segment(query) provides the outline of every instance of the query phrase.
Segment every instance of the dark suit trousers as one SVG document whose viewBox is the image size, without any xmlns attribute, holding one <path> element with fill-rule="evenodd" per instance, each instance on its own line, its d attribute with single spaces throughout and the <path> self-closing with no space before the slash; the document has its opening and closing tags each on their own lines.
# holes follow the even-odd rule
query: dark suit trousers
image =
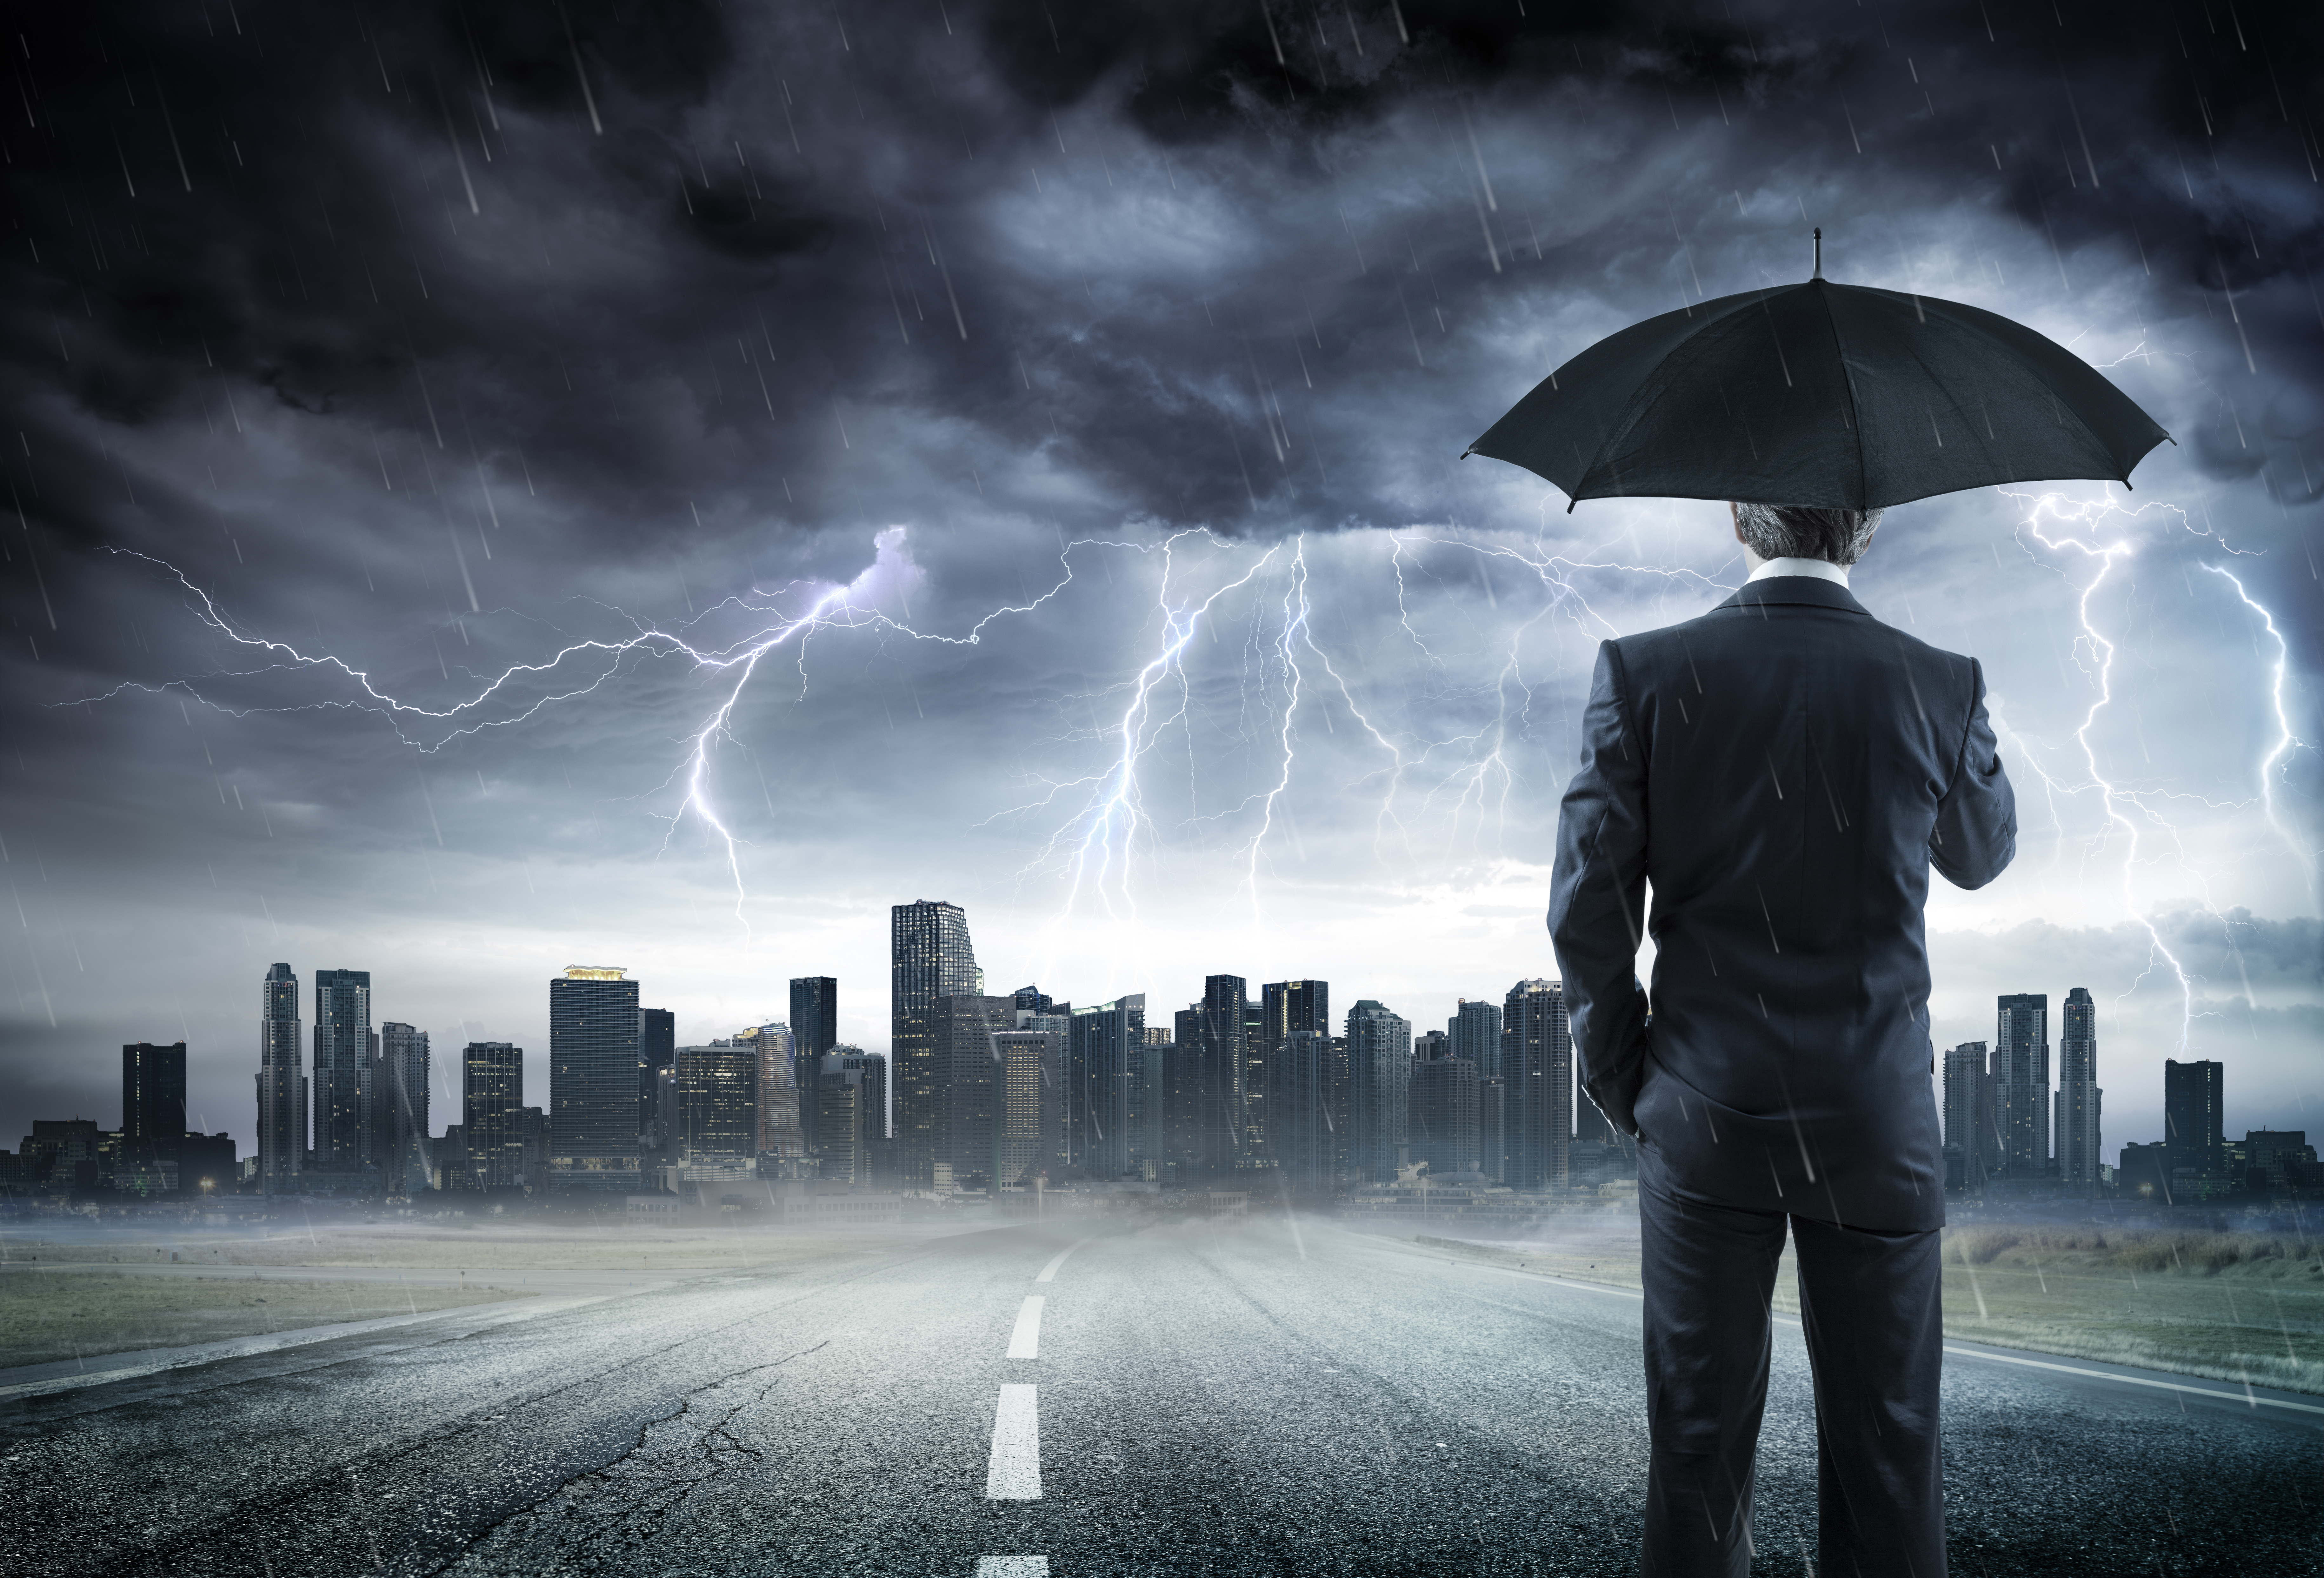
<svg viewBox="0 0 2324 1578">
<path fill-rule="evenodd" d="M 1813 1371 L 1818 1442 L 1820 1578 L 1942 1578 L 1946 1571 L 1938 1406 L 1941 1356 L 1940 1233 L 1865 1232 L 1792 1215 L 1806 1339 Z M 1750 1570 L 1752 1482 L 1772 1346 L 1771 1296 L 1788 1222 L 1785 1215 L 1701 1205 L 1646 1187 L 1640 1191 L 1650 1465 L 1641 1578 L 1745 1578 Z"/>
</svg>

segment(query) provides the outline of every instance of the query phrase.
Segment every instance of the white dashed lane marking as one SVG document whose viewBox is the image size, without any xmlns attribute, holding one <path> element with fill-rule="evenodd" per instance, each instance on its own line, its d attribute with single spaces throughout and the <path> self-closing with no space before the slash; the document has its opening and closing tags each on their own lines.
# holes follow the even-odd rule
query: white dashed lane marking
<svg viewBox="0 0 2324 1578">
<path fill-rule="evenodd" d="M 1027 1500 L 1042 1499 L 1037 1388 L 1029 1384 L 1005 1384 L 1000 1389 L 991 1447 L 986 1498 L 995 1500 Z"/>
<path fill-rule="evenodd" d="M 1034 1360 L 1038 1358 L 1038 1334 L 1046 1297 L 1037 1295 L 1026 1297 L 1020 1309 L 1007 1353 L 1008 1358 L 1013 1360 Z"/>
<path fill-rule="evenodd" d="M 1085 1238 L 1056 1254 L 1035 1278 L 1037 1283 L 1050 1283 L 1061 1267 L 1073 1253 L 1091 1241 Z"/>
<path fill-rule="evenodd" d="M 1047 1578 L 1049 1571 L 1046 1555 L 986 1555 L 979 1558 L 975 1573 L 976 1578 Z"/>
</svg>

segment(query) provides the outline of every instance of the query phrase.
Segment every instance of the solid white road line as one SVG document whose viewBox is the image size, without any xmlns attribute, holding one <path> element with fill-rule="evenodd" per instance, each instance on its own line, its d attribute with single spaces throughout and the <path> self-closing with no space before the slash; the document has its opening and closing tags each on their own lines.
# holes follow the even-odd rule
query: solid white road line
<svg viewBox="0 0 2324 1578">
<path fill-rule="evenodd" d="M 1013 1360 L 1034 1360 L 1038 1358 L 1038 1333 L 1046 1297 L 1038 1295 L 1026 1297 L 1020 1309 L 1006 1356 Z"/>
<path fill-rule="evenodd" d="M 1005 1384 L 1000 1388 L 985 1493 L 989 1500 L 1041 1500 L 1037 1388 L 1029 1384 Z"/>
<path fill-rule="evenodd" d="M 1034 1279 L 1038 1283 L 1047 1283 L 1053 1280 L 1056 1273 L 1069 1257 L 1092 1240 L 1084 1239 L 1062 1250 L 1050 1260 Z"/>
<path fill-rule="evenodd" d="M 975 1573 L 976 1578 L 1047 1578 L 1048 1571 L 1047 1558 L 1044 1555 L 986 1555 L 979 1558 Z"/>
<path fill-rule="evenodd" d="M 2241 1401 L 2253 1407 L 2273 1407 L 2324 1416 L 2324 1406 L 2260 1396 L 2248 1389 L 2241 1395 L 2213 1386 L 2195 1386 L 1974 1349 L 1962 1348 L 1947 1343 L 1942 1352 L 1957 1357 L 1997 1362 L 2233 1402 Z M 1639 1290 L 1566 1279 L 1551 1275 L 1499 1267 L 1487 1267 L 1511 1275 L 1579 1289 L 1611 1294 L 1638 1301 L 1644 1296 Z M 1777 1323 L 1798 1329 L 1799 1319 L 1777 1315 L 1773 1317 Z"/>
</svg>

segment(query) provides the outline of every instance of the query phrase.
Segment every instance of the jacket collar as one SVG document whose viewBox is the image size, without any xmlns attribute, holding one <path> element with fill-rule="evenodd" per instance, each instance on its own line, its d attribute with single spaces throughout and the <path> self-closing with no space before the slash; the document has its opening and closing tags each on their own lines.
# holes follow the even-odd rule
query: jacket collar
<svg viewBox="0 0 2324 1578">
<path fill-rule="evenodd" d="M 1719 607 L 1738 609 L 1779 605 L 1810 605 L 1868 616 L 1868 612 L 1846 586 L 1812 576 L 1778 576 L 1745 584 Z"/>
</svg>

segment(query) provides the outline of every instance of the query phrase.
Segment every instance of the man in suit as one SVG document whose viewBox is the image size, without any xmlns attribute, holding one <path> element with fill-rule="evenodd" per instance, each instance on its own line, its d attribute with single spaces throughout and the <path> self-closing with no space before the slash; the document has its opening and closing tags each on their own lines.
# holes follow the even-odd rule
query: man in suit
<svg viewBox="0 0 2324 1578">
<path fill-rule="evenodd" d="M 1923 920 L 1929 867 L 1970 890 L 1996 878 L 2015 854 L 2015 807 L 1985 711 L 1980 668 L 1875 620 L 1847 588 L 1881 512 L 1745 503 L 1729 507 L 1751 573 L 1737 594 L 1700 619 L 1602 643 L 1583 725 L 1582 760 L 1562 803 L 1550 915 L 1584 1092 L 1638 1146 L 1650 1458 L 1643 1574 L 1748 1573 L 1753 1468 L 1770 1357 L 1769 1299 L 1788 1224 L 1799 1268 L 1803 1323 L 1815 1376 L 1821 1573 L 1941 1577 L 1945 1569 L 1939 1432 L 1942 1182 Z M 1644 933 L 1656 942 L 1651 993 L 1634 975 Z"/>
</svg>

